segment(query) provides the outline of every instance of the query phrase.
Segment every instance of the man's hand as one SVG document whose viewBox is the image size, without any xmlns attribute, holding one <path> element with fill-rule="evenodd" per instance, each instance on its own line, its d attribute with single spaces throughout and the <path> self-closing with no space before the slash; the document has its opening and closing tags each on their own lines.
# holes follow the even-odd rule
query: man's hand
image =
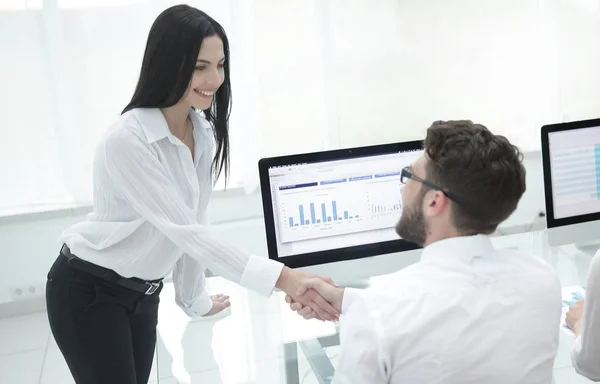
<svg viewBox="0 0 600 384">
<path fill-rule="evenodd" d="M 290 306 L 291 310 L 296 312 L 305 319 L 307 320 L 315 318 L 322 321 L 327 320 L 318 316 L 315 311 L 311 308 L 293 300 L 289 295 L 286 295 L 285 300 Z"/>
<path fill-rule="evenodd" d="M 570 307 L 566 315 L 566 323 L 574 332 L 577 337 L 580 333 L 580 325 L 583 314 L 584 300 L 579 300 L 574 305 Z"/>
<path fill-rule="evenodd" d="M 337 311 L 341 313 L 341 309 L 344 291 L 344 289 L 330 284 L 318 278 L 311 278 L 304 281 L 300 286 L 297 293 L 300 297 L 310 291 L 315 291 L 333 306 Z M 302 305 L 302 303 L 296 301 L 288 295 L 286 298 L 286 302 L 290 304 L 290 308 L 306 319 L 316 318 L 320 320 L 324 320 L 309 307 Z"/>
<path fill-rule="evenodd" d="M 334 321 L 339 318 L 339 310 L 330 304 L 327 300 L 314 290 L 305 288 L 303 284 L 308 279 L 321 281 L 322 283 L 333 287 L 333 282 L 329 279 L 317 278 L 302 272 L 295 271 L 285 266 L 275 286 L 282 290 L 294 301 L 306 307 L 310 307 L 318 319 Z"/>
</svg>

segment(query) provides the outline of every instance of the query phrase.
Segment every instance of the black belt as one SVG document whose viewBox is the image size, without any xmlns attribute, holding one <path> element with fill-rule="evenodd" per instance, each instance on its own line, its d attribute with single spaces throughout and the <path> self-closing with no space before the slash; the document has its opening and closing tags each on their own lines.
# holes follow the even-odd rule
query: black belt
<svg viewBox="0 0 600 384">
<path fill-rule="evenodd" d="M 68 259 L 68 264 L 79 270 L 107 281 L 144 294 L 147 295 L 151 295 L 156 292 L 161 285 L 162 279 L 147 281 L 139 279 L 134 277 L 130 278 L 125 278 L 121 276 L 114 271 L 83 260 L 72 254 L 69 248 L 66 244 L 63 244 L 60 254 Z"/>
</svg>

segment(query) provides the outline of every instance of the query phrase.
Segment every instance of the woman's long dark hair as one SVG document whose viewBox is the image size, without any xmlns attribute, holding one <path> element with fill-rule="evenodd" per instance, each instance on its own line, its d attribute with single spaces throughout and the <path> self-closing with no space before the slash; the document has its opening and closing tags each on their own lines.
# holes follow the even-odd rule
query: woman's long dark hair
<svg viewBox="0 0 600 384">
<path fill-rule="evenodd" d="M 202 42 L 205 38 L 217 35 L 222 40 L 225 57 L 224 68 L 224 82 L 216 93 L 211 107 L 203 111 L 207 120 L 212 124 L 217 148 L 211 165 L 215 181 L 224 170 L 226 183 L 229 173 L 229 144 L 228 123 L 231 106 L 231 97 L 229 43 L 225 32 L 221 25 L 205 13 L 195 8 L 185 5 L 177 5 L 167 9 L 158 16 L 150 29 L 139 79 L 133 97 L 122 113 L 135 108 L 166 108 L 174 105 L 181 100 L 187 89 L 194 70 Z"/>
</svg>

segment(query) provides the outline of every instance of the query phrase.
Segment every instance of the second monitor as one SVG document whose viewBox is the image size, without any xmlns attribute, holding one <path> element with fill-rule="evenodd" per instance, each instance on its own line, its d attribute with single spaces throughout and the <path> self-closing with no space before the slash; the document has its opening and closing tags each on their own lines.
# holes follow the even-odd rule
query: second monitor
<svg viewBox="0 0 600 384">
<path fill-rule="evenodd" d="M 587 120 L 546 125 L 542 127 L 541 134 L 542 159 L 545 188 L 547 231 L 549 244 L 555 246 L 575 243 L 580 249 L 593 254 L 600 246 L 600 119 Z"/>
</svg>

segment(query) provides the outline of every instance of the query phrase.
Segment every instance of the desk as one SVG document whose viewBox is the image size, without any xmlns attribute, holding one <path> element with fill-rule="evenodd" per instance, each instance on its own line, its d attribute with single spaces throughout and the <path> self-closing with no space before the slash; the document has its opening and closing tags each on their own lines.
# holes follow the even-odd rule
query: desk
<svg viewBox="0 0 600 384">
<path fill-rule="evenodd" d="M 213 320 L 191 321 L 174 303 L 174 292 L 171 284 L 167 284 L 161 294 L 161 305 L 159 313 L 157 356 L 153 369 L 152 378 L 154 382 L 170 384 L 181 383 L 248 383 L 269 384 L 296 383 L 309 384 L 329 382 L 335 366 L 335 357 L 339 350 L 338 326 L 334 323 L 304 320 L 289 310 L 282 293 L 276 293 L 267 299 L 219 277 L 208 278 L 208 288 L 211 293 L 225 293 L 230 295 L 232 304 L 231 314 L 223 318 Z M 497 248 L 515 248 L 538 255 L 555 268 L 564 286 L 584 285 L 591 257 L 580 252 L 572 245 L 557 247 L 549 247 L 544 230 L 534 232 L 493 237 L 492 241 Z M 570 352 L 574 339 L 561 330 L 559 351 L 555 361 L 555 379 L 557 384 L 585 383 L 589 382 L 575 374 L 571 367 Z M 385 279 L 384 275 L 374 279 Z"/>
</svg>

